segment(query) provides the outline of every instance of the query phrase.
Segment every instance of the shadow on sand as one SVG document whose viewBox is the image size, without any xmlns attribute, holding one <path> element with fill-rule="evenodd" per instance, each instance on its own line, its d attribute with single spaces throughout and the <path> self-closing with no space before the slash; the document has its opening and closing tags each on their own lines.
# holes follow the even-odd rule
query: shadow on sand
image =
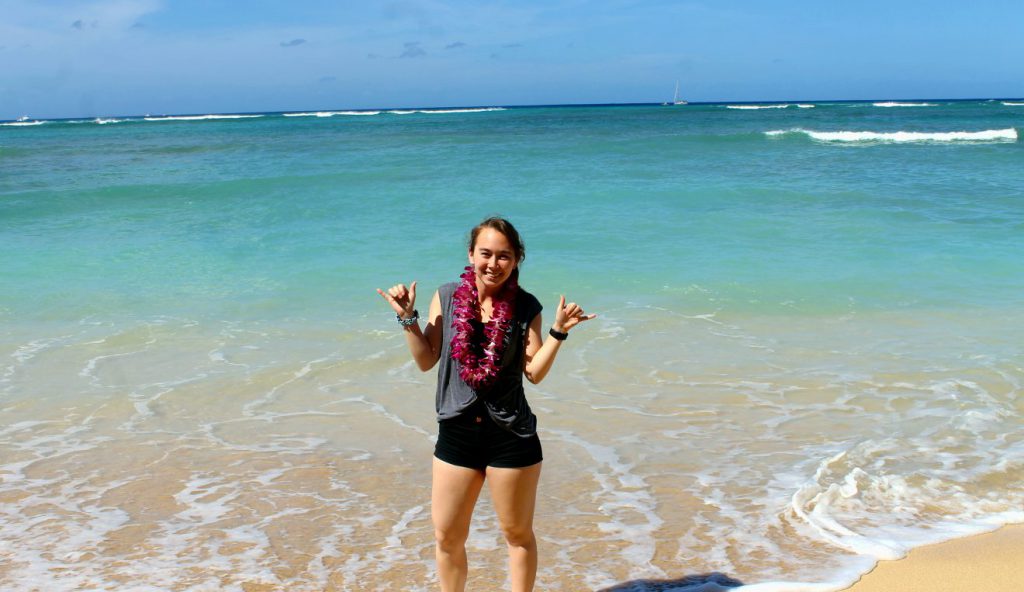
<svg viewBox="0 0 1024 592">
<path fill-rule="evenodd" d="M 656 579 L 648 579 L 632 580 L 601 589 L 597 592 L 727 592 L 733 588 L 744 585 L 742 582 L 724 574 L 715 572 L 707 574 L 692 575 L 670 580 Z"/>
</svg>

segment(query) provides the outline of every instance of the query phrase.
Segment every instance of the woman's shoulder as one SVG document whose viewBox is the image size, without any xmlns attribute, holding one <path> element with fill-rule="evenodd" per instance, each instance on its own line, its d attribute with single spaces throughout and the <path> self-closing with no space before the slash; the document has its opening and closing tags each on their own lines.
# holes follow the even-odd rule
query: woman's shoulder
<svg viewBox="0 0 1024 592">
<path fill-rule="evenodd" d="M 544 308 L 539 300 L 531 293 L 521 288 L 518 291 L 517 305 L 521 315 L 529 319 L 531 319 Z"/>
<path fill-rule="evenodd" d="M 438 288 L 437 292 L 442 300 L 450 299 L 453 295 L 460 283 L 456 281 L 454 282 L 450 282 L 443 284 Z"/>
</svg>

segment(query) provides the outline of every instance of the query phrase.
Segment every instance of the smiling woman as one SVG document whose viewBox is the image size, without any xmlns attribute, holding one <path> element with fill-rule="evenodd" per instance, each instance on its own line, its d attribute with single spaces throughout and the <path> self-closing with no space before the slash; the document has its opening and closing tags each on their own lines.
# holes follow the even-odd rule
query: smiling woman
<svg viewBox="0 0 1024 592">
<path fill-rule="evenodd" d="M 493 503 L 508 547 L 512 589 L 517 592 L 532 591 L 537 571 L 538 553 L 533 521 L 543 455 L 537 432 L 537 421 L 524 395 L 522 376 L 536 384 L 545 377 L 570 329 L 596 315 L 586 315 L 578 305 L 561 298 L 547 339 L 541 338 L 541 305 L 534 296 L 518 287 L 518 267 L 525 257 L 525 249 L 516 229 L 506 220 L 492 216 L 471 230 L 468 248 L 469 263 L 459 281 L 443 285 L 433 296 L 426 328 L 421 332 L 415 307 L 416 281 L 407 288 L 402 283 L 379 293 L 392 306 L 405 333 L 410 351 L 420 370 L 427 371 L 439 362 L 436 407 L 439 429 L 433 460 L 432 514 L 436 541 L 436 556 L 442 591 L 464 591 L 469 572 L 465 548 L 474 506 L 485 481 L 489 483 Z"/>
<path fill-rule="evenodd" d="M 441 455 L 492 450 L 489 438 L 528 450 L 528 424 L 510 414 L 521 382 L 543 446 L 542 482 L 536 491 L 537 588 L 553 592 L 596 590 L 636 581 L 673 582 L 717 573 L 763 589 L 791 582 L 841 589 L 886 556 L 1024 519 L 1024 424 L 1022 420 L 1024 293 L 1020 141 L 941 138 L 923 142 L 825 142 L 799 132 L 769 137 L 771 130 L 947 133 L 1004 129 L 1022 108 L 995 99 L 898 110 L 865 103 L 819 104 L 813 109 L 730 110 L 717 105 L 541 108 L 435 113 L 196 119 L 56 122 L 0 128 L 0 425 L 0 541 L 0 590 L 149 589 L 345 590 L 431 588 L 442 503 L 431 522 L 431 483 L 432 457 L 443 428 Z M 491 289 L 514 261 L 519 285 L 510 333 L 495 341 L 500 373 L 480 404 L 440 426 L 429 402 L 442 363 L 442 402 L 471 405 L 451 352 L 456 292 L 469 265 L 471 351 L 482 361 L 504 291 Z M 500 590 L 508 555 L 491 496 L 481 495 L 471 512 L 469 589 Z M 527 360 L 523 340 L 544 344 L 561 288 L 602 316 L 558 346 L 558 362 L 535 389 L 543 351 Z M 399 313 L 405 320 L 421 305 L 419 329 L 396 326 L 393 311 L 368 292 L 382 274 L 418 280 L 427 295 Z M 508 231 L 501 247 L 488 227 L 467 243 L 480 203 L 501 205 L 529 247 L 523 264 Z M 410 360 L 408 341 L 415 332 L 435 336 L 425 375 Z M 546 305 L 542 327 L 515 322 L 533 312 L 527 291 Z M 485 467 L 484 483 L 500 494 L 505 467 Z M 465 489 L 441 490 L 448 473 L 438 470 L 437 496 L 465 495 Z M 438 285 L 441 321 L 428 308 Z M 489 259 L 478 286 L 476 258 Z"/>
</svg>

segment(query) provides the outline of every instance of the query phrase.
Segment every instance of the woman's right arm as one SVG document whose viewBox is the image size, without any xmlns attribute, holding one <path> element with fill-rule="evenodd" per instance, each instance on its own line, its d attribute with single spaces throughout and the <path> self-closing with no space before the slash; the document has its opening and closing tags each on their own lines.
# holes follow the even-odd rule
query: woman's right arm
<svg viewBox="0 0 1024 592">
<path fill-rule="evenodd" d="M 425 372 L 431 369 L 436 364 L 440 357 L 442 329 L 442 314 L 439 293 L 435 292 L 432 299 L 426 321 L 426 327 L 421 330 L 418 321 L 403 328 L 411 355 L 419 368 Z M 415 294 L 416 282 L 413 282 L 408 289 L 402 284 L 397 285 L 385 292 L 379 289 L 376 291 L 389 303 L 400 318 L 411 318 L 415 309 Z"/>
</svg>

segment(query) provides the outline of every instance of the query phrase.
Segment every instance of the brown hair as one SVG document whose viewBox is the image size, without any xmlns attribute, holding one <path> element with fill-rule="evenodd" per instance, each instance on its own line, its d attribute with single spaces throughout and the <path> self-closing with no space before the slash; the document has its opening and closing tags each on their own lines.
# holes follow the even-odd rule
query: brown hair
<svg viewBox="0 0 1024 592">
<path fill-rule="evenodd" d="M 495 230 L 503 234 L 512 246 L 517 265 L 517 267 L 525 260 L 526 254 L 525 247 L 518 232 L 512 224 L 507 220 L 498 216 L 492 216 L 485 219 L 472 229 L 469 236 L 468 246 L 468 250 L 472 252 L 479 234 L 483 229 L 488 228 Z"/>
</svg>

